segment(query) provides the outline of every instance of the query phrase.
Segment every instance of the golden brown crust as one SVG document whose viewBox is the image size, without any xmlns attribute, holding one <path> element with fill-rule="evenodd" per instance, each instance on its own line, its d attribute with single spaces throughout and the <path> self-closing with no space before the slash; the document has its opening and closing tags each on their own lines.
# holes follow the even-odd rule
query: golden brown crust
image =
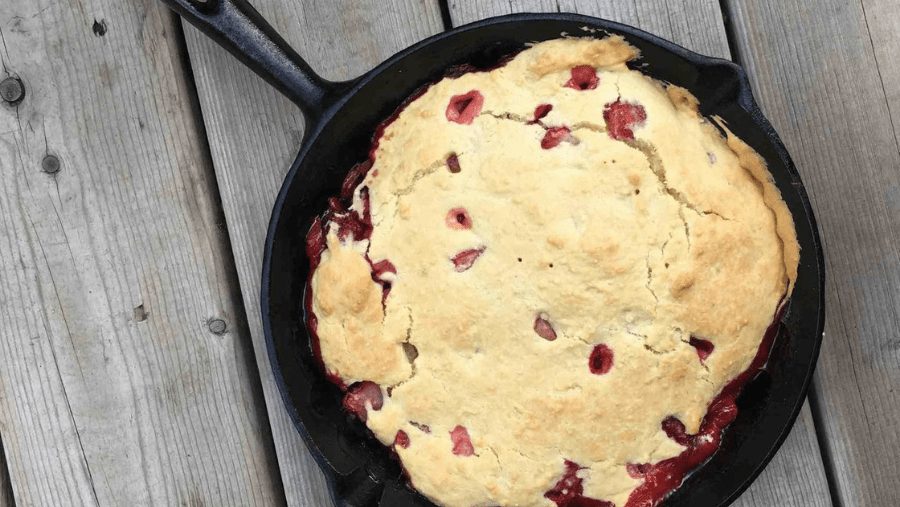
<svg viewBox="0 0 900 507">
<path fill-rule="evenodd" d="M 312 288 L 315 295 L 314 310 L 318 320 L 318 330 L 320 349 L 323 360 L 330 372 L 342 378 L 348 384 L 364 380 L 370 380 L 381 384 L 392 385 L 400 382 L 409 376 L 412 369 L 400 345 L 406 340 L 408 317 L 398 313 L 392 313 L 392 318 L 386 318 L 382 309 L 382 288 L 372 281 L 370 264 L 363 258 L 364 250 L 355 249 L 348 245 L 341 245 L 335 233 L 330 233 L 327 238 L 327 249 L 323 252 L 321 262 L 313 276 Z"/>
<path fill-rule="evenodd" d="M 748 145 L 729 130 L 722 119 L 715 118 L 716 122 L 726 131 L 728 147 L 737 155 L 741 166 L 757 181 L 761 184 L 764 202 L 775 215 L 777 233 L 782 242 L 782 246 L 787 277 L 789 281 L 787 294 L 791 293 L 797 278 L 800 254 L 800 248 L 796 238 L 796 231 L 793 218 L 774 183 L 771 173 L 767 170 L 765 160 Z"/>
<path fill-rule="evenodd" d="M 334 225 L 327 231 L 328 247 L 312 282 L 325 367 L 349 383 L 369 379 L 383 386 L 384 407 L 368 414 L 367 425 L 388 446 L 400 430 L 408 434 L 409 447 L 396 449 L 416 489 L 438 503 L 455 507 L 482 505 L 553 506 L 544 495 L 560 479 L 566 459 L 581 465 L 585 495 L 623 505 L 640 481 L 628 475 L 625 463 L 656 463 L 684 450 L 661 430 L 667 416 L 676 416 L 694 434 L 711 400 L 730 379 L 748 367 L 779 301 L 796 274 L 797 249 L 791 219 L 760 162 L 730 135 L 727 141 L 697 111 L 697 102 L 686 90 L 662 85 L 623 65 L 638 53 L 620 39 L 564 39 L 537 44 L 497 70 L 440 81 L 407 107 L 385 131 L 366 180 L 374 228 L 370 240 L 339 242 Z M 633 139 L 610 132 L 603 111 L 613 103 L 640 105 L 646 116 L 633 122 Z M 467 124 L 447 120 L 449 101 L 474 90 L 484 97 L 483 109 Z M 398 270 L 383 308 L 380 287 L 372 278 L 366 255 L 374 262 L 388 259 Z M 600 81 L 583 90 L 566 87 L 572 66 L 593 65 Z M 458 426 L 465 427 L 475 454 L 455 455 L 452 433 Z M 612 366 L 604 371 L 589 359 L 600 343 L 613 352 Z M 703 363 L 689 341 L 693 335 L 716 347 Z M 541 148 L 550 129 L 567 126 L 556 147 Z M 405 340 L 416 347 L 418 355 L 411 366 L 403 351 Z M 531 122 L 539 105 L 553 106 L 539 124 Z M 454 153 L 460 170 L 450 171 L 446 159 Z M 363 207 L 358 190 L 354 209 Z"/>
<path fill-rule="evenodd" d="M 531 63 L 528 68 L 538 79 L 548 74 L 562 71 L 568 72 L 571 68 L 581 65 L 589 65 L 598 69 L 611 70 L 625 70 L 625 63 L 638 58 L 641 54 L 638 50 L 629 44 L 620 35 L 614 35 L 595 42 L 591 44 L 582 44 L 574 47 L 569 42 L 574 39 L 560 39 L 547 41 L 532 47 L 529 51 Z"/>
</svg>

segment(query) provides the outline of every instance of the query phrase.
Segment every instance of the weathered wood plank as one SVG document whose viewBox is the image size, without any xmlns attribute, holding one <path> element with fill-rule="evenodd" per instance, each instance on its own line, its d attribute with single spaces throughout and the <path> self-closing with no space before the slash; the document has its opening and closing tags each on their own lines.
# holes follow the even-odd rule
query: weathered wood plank
<svg viewBox="0 0 900 507">
<path fill-rule="evenodd" d="M 12 76 L 22 79 L 27 95 L 19 104 L 0 106 L 0 319 L 0 431 L 17 506 L 284 505 L 255 365 L 215 195 L 216 189 L 181 59 L 175 18 L 157 2 L 6 0 L 0 4 L 0 79 Z M 221 319 L 227 328 L 220 334 L 211 333 L 210 320 Z"/>
<path fill-rule="evenodd" d="M 522 1 L 494 0 L 486 2 L 452 0 L 450 4 L 451 19 L 456 26 L 488 17 L 521 12 L 572 12 L 611 20 L 634 26 L 669 40 L 701 54 L 723 58 L 730 58 L 726 34 L 719 5 L 717 0 L 618 1 L 614 0 L 536 0 Z"/>
<path fill-rule="evenodd" d="M 818 429 L 824 436 L 826 458 L 833 466 L 839 503 L 844 506 L 900 506 L 900 432 L 896 421 L 900 418 L 900 190 L 900 122 L 900 73 L 896 57 L 898 43 L 893 29 L 900 17 L 900 4 L 891 0 L 824 1 L 813 7 L 771 0 L 728 1 L 735 23 L 735 38 L 765 112 L 783 137 L 807 185 L 823 237 L 828 273 L 826 334 L 814 388 Z"/>
<path fill-rule="evenodd" d="M 900 61 L 897 57 L 900 52 L 900 40 L 897 36 L 900 31 L 900 8 L 897 3 L 886 0 L 863 0 L 861 4 L 867 30 L 873 48 L 874 58 L 878 68 L 878 73 L 886 99 L 886 104 L 891 116 L 891 124 L 895 138 L 900 146 L 900 87 L 897 83 L 900 78 Z"/>
<path fill-rule="evenodd" d="M 450 3 L 451 18 L 455 24 L 467 23 L 485 17 L 520 12 L 554 11 L 575 12 L 629 24 L 670 40 L 698 53 L 724 58 L 731 58 L 719 3 L 714 0 L 669 0 L 662 2 L 647 0 L 633 2 L 568 0 L 536 2 L 477 2 L 473 0 L 455 0 Z M 818 507 L 832 505 L 827 481 L 808 404 L 805 404 L 801 416 L 784 445 L 762 474 L 733 505 L 737 506 L 774 505 Z"/>
<path fill-rule="evenodd" d="M 289 505 L 315 506 L 330 505 L 322 476 L 288 418 L 274 382 L 263 339 L 258 296 L 264 238 L 273 203 L 284 176 L 299 148 L 303 130 L 303 117 L 293 105 L 192 27 L 186 24 L 185 32 L 240 280 L 285 490 Z M 330 79 L 347 79 L 363 73 L 394 53 L 443 29 L 437 2 L 413 0 L 386 2 L 343 0 L 339 1 L 319 0 L 299 2 L 283 0 L 254 0 L 254 5 L 314 68 Z"/>
<path fill-rule="evenodd" d="M 736 507 L 786 506 L 819 507 L 827 507 L 833 505 L 816 435 L 816 429 L 808 402 L 806 402 L 792 430 L 778 452 L 762 473 L 752 484 L 731 506 Z"/>
</svg>

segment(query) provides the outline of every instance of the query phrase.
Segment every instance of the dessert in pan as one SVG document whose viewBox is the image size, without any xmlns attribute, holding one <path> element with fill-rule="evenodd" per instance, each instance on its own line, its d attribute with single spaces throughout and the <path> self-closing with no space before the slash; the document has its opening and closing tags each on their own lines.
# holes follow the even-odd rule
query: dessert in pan
<svg viewBox="0 0 900 507">
<path fill-rule="evenodd" d="M 734 400 L 742 385 L 764 364 L 773 333 L 768 332 L 796 280 L 799 252 L 793 221 L 761 158 L 717 120 L 701 117 L 696 99 L 683 89 L 656 81 L 625 65 L 640 55 L 618 35 L 601 39 L 566 38 L 537 43 L 496 69 L 445 78 L 410 101 L 380 130 L 368 160 L 347 177 L 343 199 L 333 198 L 327 216 L 316 221 L 307 238 L 312 270 L 306 304 L 315 348 L 329 377 L 345 389 L 344 407 L 364 421 L 377 439 L 394 449 L 414 489 L 443 506 L 653 506 L 718 449 L 722 431 L 736 415 Z"/>
</svg>

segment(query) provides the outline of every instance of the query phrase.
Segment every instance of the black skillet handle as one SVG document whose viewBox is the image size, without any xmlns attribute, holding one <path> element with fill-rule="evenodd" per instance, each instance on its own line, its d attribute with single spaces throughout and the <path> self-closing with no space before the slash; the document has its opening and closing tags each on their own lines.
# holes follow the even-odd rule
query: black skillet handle
<svg viewBox="0 0 900 507">
<path fill-rule="evenodd" d="M 245 0 L 161 0 L 167 5 L 227 50 L 301 108 L 308 122 L 313 123 L 318 121 L 324 111 L 335 102 L 342 89 L 341 83 L 332 83 L 318 76 L 259 13 L 256 9 Z"/>
</svg>

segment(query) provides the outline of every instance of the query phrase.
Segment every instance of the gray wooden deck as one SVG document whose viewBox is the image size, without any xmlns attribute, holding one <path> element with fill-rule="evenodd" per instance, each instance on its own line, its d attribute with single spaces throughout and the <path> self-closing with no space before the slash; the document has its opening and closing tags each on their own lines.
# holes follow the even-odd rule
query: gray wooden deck
<svg viewBox="0 0 900 507">
<path fill-rule="evenodd" d="M 21 100 L 9 80 L 0 90 L 0 149 L 0 506 L 330 506 L 324 480 L 284 412 L 263 344 L 258 297 L 263 240 L 273 201 L 303 135 L 300 110 L 156 0 L 4 0 L 0 5 L 0 79 L 17 78 L 25 89 Z M 510 12 L 577 12 L 632 24 L 701 53 L 733 59 L 748 69 L 757 99 L 787 145 L 808 188 L 824 241 L 828 273 L 826 338 L 808 403 L 778 456 L 735 506 L 894 507 L 900 504 L 900 198 L 900 6 L 896 0 L 390 0 L 252 0 L 255 5 L 315 69 L 333 80 L 357 76 L 397 51 L 448 27 Z"/>
</svg>

